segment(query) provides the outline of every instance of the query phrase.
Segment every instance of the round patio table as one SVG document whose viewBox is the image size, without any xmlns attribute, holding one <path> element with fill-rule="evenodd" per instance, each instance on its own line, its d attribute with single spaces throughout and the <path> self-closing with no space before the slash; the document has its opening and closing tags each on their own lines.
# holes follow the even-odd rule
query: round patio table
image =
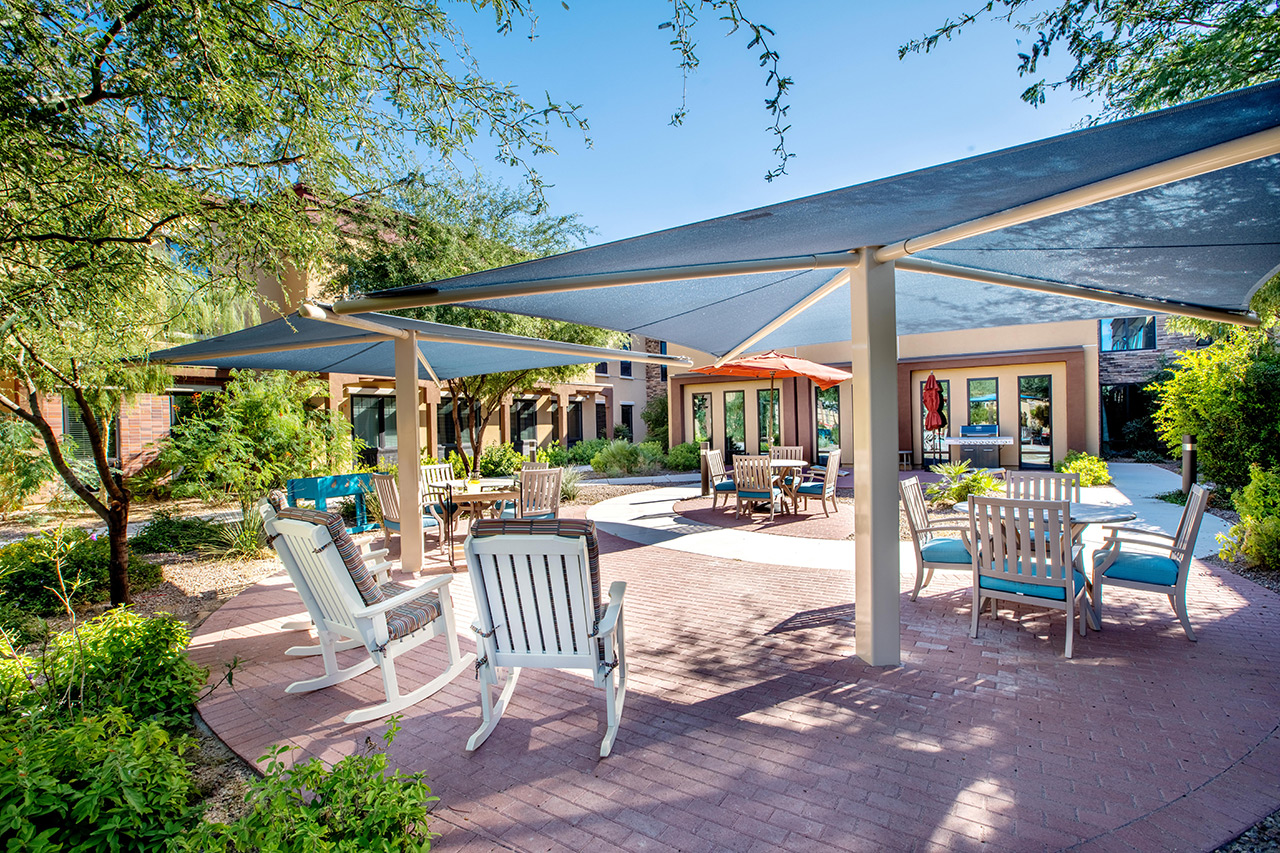
<svg viewBox="0 0 1280 853">
<path fill-rule="evenodd" d="M 775 478 L 779 483 L 783 490 L 785 498 L 790 498 L 793 512 L 798 512 L 798 488 L 800 484 L 801 475 L 792 473 L 791 469 L 798 468 L 802 470 L 808 467 L 810 463 L 804 460 L 776 458 L 770 460 L 770 467 L 775 473 Z M 786 511 L 786 500 L 783 499 L 783 510 Z"/>
</svg>

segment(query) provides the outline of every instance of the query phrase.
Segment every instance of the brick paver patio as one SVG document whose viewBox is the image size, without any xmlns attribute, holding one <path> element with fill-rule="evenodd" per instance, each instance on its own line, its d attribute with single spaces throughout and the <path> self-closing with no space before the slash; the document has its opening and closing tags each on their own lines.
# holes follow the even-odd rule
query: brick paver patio
<svg viewBox="0 0 1280 853">
<path fill-rule="evenodd" d="M 1164 599 L 1109 588 L 1104 631 L 1077 641 L 1075 659 L 1062 659 L 1064 617 L 1027 611 L 984 624 L 978 641 L 968 638 L 969 587 L 964 573 L 939 573 L 917 602 L 909 602 L 910 572 L 903 573 L 903 665 L 871 668 L 853 657 L 853 572 L 779 567 L 690 555 L 602 536 L 603 579 L 628 581 L 626 627 L 632 675 L 620 733 L 610 758 L 596 758 L 603 731 L 603 696 L 584 675 L 526 671 L 503 721 L 480 751 L 467 755 L 463 743 L 480 722 L 475 681 L 465 676 L 407 713 L 390 756 L 395 766 L 426 771 L 439 802 L 432 822 L 440 850 L 1048 850 L 1212 850 L 1280 804 L 1280 597 L 1242 578 L 1196 565 L 1188 591 L 1199 643 L 1188 643 Z M 301 636 L 276 627 L 302 607 L 282 573 L 242 593 L 210 617 L 193 641 L 194 656 L 215 669 L 236 654 L 244 661 L 231 688 L 224 686 L 200 704 L 205 721 L 242 756 L 252 761 L 283 741 L 331 761 L 357 750 L 382 724 L 344 725 L 345 713 L 381 697 L 377 672 L 315 694 L 285 695 L 285 684 L 320 671 L 320 660 L 283 657 Z M 445 657 L 438 639 L 401 660 L 402 685 L 438 673 Z M 463 626 L 473 613 L 469 581 L 460 573 L 451 587 Z"/>
</svg>

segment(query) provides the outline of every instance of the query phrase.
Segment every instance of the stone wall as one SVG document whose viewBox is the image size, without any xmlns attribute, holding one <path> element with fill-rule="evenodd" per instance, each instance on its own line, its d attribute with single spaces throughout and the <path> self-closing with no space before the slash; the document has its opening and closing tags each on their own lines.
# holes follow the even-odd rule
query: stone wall
<svg viewBox="0 0 1280 853">
<path fill-rule="evenodd" d="M 1196 348 L 1196 336 L 1169 332 L 1166 327 L 1167 315 L 1156 315 L 1156 345 L 1154 349 L 1107 352 L 1099 351 L 1099 385 L 1144 384 L 1180 351 Z M 1099 325 L 1096 341 L 1101 345 L 1101 330 Z"/>
<path fill-rule="evenodd" d="M 661 377 L 661 365 L 647 364 L 645 368 L 645 397 L 646 403 L 658 397 L 665 397 L 667 393 L 667 384 Z M 642 343 L 644 353 L 660 354 L 660 340 L 639 336 L 633 336 L 633 348 L 638 348 Z"/>
</svg>

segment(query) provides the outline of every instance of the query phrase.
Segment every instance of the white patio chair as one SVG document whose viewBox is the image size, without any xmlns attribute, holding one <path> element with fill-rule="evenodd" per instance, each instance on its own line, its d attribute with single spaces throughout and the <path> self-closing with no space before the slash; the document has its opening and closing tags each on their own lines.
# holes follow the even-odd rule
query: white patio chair
<svg viewBox="0 0 1280 853">
<path fill-rule="evenodd" d="M 1209 494 L 1204 487 L 1195 484 L 1191 491 L 1174 535 L 1122 526 L 1107 526 L 1108 535 L 1102 547 L 1094 555 L 1092 602 L 1101 628 L 1102 592 L 1104 584 L 1166 595 L 1179 618 L 1187 638 L 1192 641 L 1196 639 L 1187 614 L 1186 587 L 1192 555 Z"/>
<path fill-rule="evenodd" d="M 722 450 L 707 450 L 706 454 L 708 469 L 708 477 L 712 492 L 714 510 L 719 499 L 723 494 L 727 507 L 728 496 L 736 490 L 734 482 L 725 472 Z"/>
<path fill-rule="evenodd" d="M 388 552 L 386 548 L 373 550 L 368 543 L 361 545 L 361 556 L 366 568 L 378 584 L 390 583 L 392 565 L 386 559 Z M 257 509 L 265 528 L 268 521 L 273 520 L 279 510 L 287 506 L 285 490 L 276 488 L 258 501 Z M 276 548 L 275 537 L 268 535 L 268 543 L 276 552 L 296 592 L 303 582 L 301 575 L 293 561 L 291 553 L 285 548 Z M 287 631 L 303 630 L 310 631 L 315 623 L 309 618 L 305 620 L 288 620 L 281 623 L 280 628 Z M 321 654 L 321 647 L 317 645 L 291 647 L 284 652 L 289 656 L 305 656 Z M 337 650 L 342 651 L 362 645 L 359 640 L 347 639 L 338 644 Z"/>
<path fill-rule="evenodd" d="M 601 600 L 595 523 L 582 519 L 520 520 L 497 519 L 476 521 L 465 544 L 468 572 L 472 580 L 478 617 L 475 625 L 481 698 L 482 724 L 467 743 L 467 751 L 477 749 L 494 730 L 509 702 L 522 667 L 588 670 L 606 698 L 606 730 L 599 756 L 609 755 L 616 737 L 625 697 L 627 672 L 622 612 L 626 583 L 618 581 L 610 585 L 607 607 Z M 492 691 L 506 668 L 511 668 L 496 704 Z"/>
<path fill-rule="evenodd" d="M 935 524 L 930 520 L 926 503 L 919 478 L 914 476 L 900 481 L 900 492 L 915 552 L 917 565 L 915 586 L 910 599 L 916 600 L 921 589 L 932 581 L 935 569 L 972 571 L 973 562 L 968 543 L 969 526 L 967 522 L 957 521 L 951 524 Z M 961 538 L 941 537 L 937 533 L 960 532 Z"/>
<path fill-rule="evenodd" d="M 1038 607 L 1064 610 L 1068 615 L 1064 657 L 1072 657 L 1073 623 L 1078 618 L 1081 637 L 1086 633 L 1087 584 L 1084 574 L 1075 566 L 1080 550 L 1072 546 L 1068 501 L 1035 501 L 1004 498 L 971 497 L 969 501 L 969 519 L 973 574 L 973 603 L 971 636 L 977 639 L 980 610 L 989 599 L 993 616 L 998 618 L 998 601 L 1005 601 Z"/>
<path fill-rule="evenodd" d="M 379 514 L 383 531 L 384 545 L 389 546 L 390 532 L 401 534 L 401 518 L 397 477 L 393 475 L 374 473 L 370 477 L 379 502 Z M 443 505 L 433 502 L 423 506 L 422 525 L 423 532 L 434 529 L 437 535 L 438 547 L 443 550 L 447 541 Z"/>
<path fill-rule="evenodd" d="M 1081 478 L 1079 473 L 1061 473 L 1034 471 L 1007 471 L 1006 476 L 1006 497 L 1022 499 L 1081 502 Z"/>
<path fill-rule="evenodd" d="M 827 502 L 830 501 L 832 508 L 838 512 L 838 505 L 836 501 L 835 494 L 839 471 L 839 464 L 840 448 L 832 448 L 828 456 L 828 461 L 822 481 L 802 482 L 796 489 L 796 497 L 804 499 L 806 511 L 809 497 L 817 497 L 821 498 L 824 515 L 829 517 L 830 513 L 827 509 Z"/>
<path fill-rule="evenodd" d="M 470 667 L 475 656 L 460 654 L 448 585 L 451 575 L 438 576 L 414 586 L 392 583 L 379 585 L 369 573 L 337 514 L 287 507 L 265 523 L 267 531 L 283 561 L 297 573 L 297 587 L 316 627 L 325 675 L 289 684 L 286 693 L 309 692 L 346 681 L 375 667 L 380 667 L 386 701 L 348 714 L 344 722 L 357 723 L 376 719 L 399 711 L 429 697 Z M 400 693 L 395 664 L 396 658 L 431 638 L 444 635 L 450 664 L 440 676 L 408 693 Z M 345 669 L 339 669 L 335 653 L 353 645 L 342 640 L 355 640 L 367 650 L 369 657 Z"/>
<path fill-rule="evenodd" d="M 561 484 L 563 469 L 557 468 L 536 469 L 527 467 L 521 472 L 519 505 L 504 500 L 504 506 L 500 513 L 501 518 L 549 519 L 558 516 L 561 495 Z"/>
<path fill-rule="evenodd" d="M 734 462 L 734 476 L 736 499 L 735 517 L 740 517 L 742 508 L 746 505 L 749 518 L 752 513 L 754 504 L 758 502 L 768 502 L 770 521 L 775 517 L 775 504 L 781 499 L 782 490 L 774 484 L 774 473 L 768 456 L 736 456 Z"/>
</svg>

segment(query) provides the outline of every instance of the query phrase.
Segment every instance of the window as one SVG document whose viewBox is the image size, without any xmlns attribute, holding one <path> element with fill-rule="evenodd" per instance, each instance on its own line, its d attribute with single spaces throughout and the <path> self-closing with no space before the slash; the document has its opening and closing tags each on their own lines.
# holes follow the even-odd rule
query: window
<svg viewBox="0 0 1280 853">
<path fill-rule="evenodd" d="M 668 379 L 668 367 L 664 364 L 659 367 L 661 381 L 666 382 Z M 659 341 L 659 352 L 662 356 L 667 354 L 667 343 L 664 341 Z"/>
<path fill-rule="evenodd" d="M 596 436 L 599 438 L 608 438 L 607 431 L 607 412 L 605 403 L 599 402 L 596 405 Z"/>
<path fill-rule="evenodd" d="M 1051 377 L 1047 375 L 1023 376 L 1018 377 L 1019 397 L 1019 440 L 1020 468 L 1052 468 L 1051 426 L 1052 422 L 1051 393 Z"/>
<path fill-rule="evenodd" d="M 1156 343 L 1155 316 L 1106 319 L 1100 321 L 1100 351 L 1109 352 L 1155 349 Z"/>
<path fill-rule="evenodd" d="M 632 377 L 632 361 L 619 361 L 619 375 L 624 378 L 628 378 Z M 631 350 L 631 345 L 630 340 L 622 344 L 621 349 L 626 350 Z"/>
<path fill-rule="evenodd" d="M 63 439 L 69 439 L 74 447 L 63 446 L 64 451 L 73 463 L 84 463 L 85 479 L 88 484 L 96 484 L 98 475 L 94 466 L 93 450 L 88 431 L 77 405 L 68 405 L 64 398 L 63 409 Z M 109 463 L 119 465 L 119 414 L 117 410 L 106 425 L 106 435 L 105 448 Z M 75 465 L 78 475 L 82 469 L 82 465 Z"/>
<path fill-rule="evenodd" d="M 712 423 L 712 406 L 710 393 L 692 394 L 693 428 L 694 432 L 693 441 L 699 445 L 703 442 L 711 441 Z"/>
<path fill-rule="evenodd" d="M 770 447 L 781 442 L 780 431 L 780 402 L 778 389 L 757 391 L 759 450 L 760 454 L 767 454 Z M 772 430 L 767 426 L 772 419 Z"/>
<path fill-rule="evenodd" d="M 552 446 L 558 446 L 561 441 L 559 418 L 559 403 L 553 400 L 549 404 L 548 410 L 549 410 L 551 426 L 551 433 L 550 442 Z"/>
<path fill-rule="evenodd" d="M 744 453 L 746 449 L 745 407 L 745 391 L 728 391 L 724 393 L 725 423 L 725 458 L 726 464 L 731 461 L 735 454 Z"/>
<path fill-rule="evenodd" d="M 199 392 L 193 391 L 169 391 L 170 405 L 170 427 L 189 419 L 198 412 L 201 396 Z"/>
<path fill-rule="evenodd" d="M 567 421 L 567 445 L 571 447 L 583 440 L 583 406 L 582 401 L 571 401 L 568 406 Z"/>
<path fill-rule="evenodd" d="M 608 362 L 606 361 L 595 364 L 595 372 L 596 376 L 608 376 Z"/>
<path fill-rule="evenodd" d="M 621 405 L 621 423 L 627 433 L 627 438 L 631 440 L 635 438 L 633 413 L 634 405 L 629 403 L 625 403 Z"/>
<path fill-rule="evenodd" d="M 442 457 L 446 456 L 450 451 L 457 452 L 461 455 L 468 455 L 471 450 L 470 432 L 468 428 L 471 418 L 470 407 L 464 402 L 459 411 L 459 421 L 461 429 L 461 441 L 455 426 L 453 416 L 453 398 L 443 397 L 437 409 L 437 429 L 439 448 Z"/>
<path fill-rule="evenodd" d="M 536 440 L 537 414 L 537 400 L 521 399 L 513 400 L 510 410 L 510 434 L 512 443 L 519 452 L 522 446 L 521 442 L 528 440 Z"/>
<path fill-rule="evenodd" d="M 364 445 L 360 452 L 362 463 L 367 466 L 375 466 L 381 457 L 389 455 L 388 451 L 394 451 L 397 445 L 396 431 L 395 396 L 351 395 L 351 415 L 354 437 L 360 440 Z"/>
<path fill-rule="evenodd" d="M 1102 453 L 1131 453 L 1145 449 L 1158 451 L 1162 449 L 1155 435 L 1150 416 L 1154 405 L 1151 397 L 1140 384 L 1114 384 L 1100 386 L 1100 440 Z"/>
<path fill-rule="evenodd" d="M 839 386 L 823 390 L 815 388 L 815 394 L 817 442 L 817 449 L 819 453 L 840 444 L 839 407 L 840 403 Z"/>
<path fill-rule="evenodd" d="M 994 377 L 985 379 L 968 379 L 968 389 L 969 425 L 990 425 L 998 424 L 998 382 Z"/>
</svg>

